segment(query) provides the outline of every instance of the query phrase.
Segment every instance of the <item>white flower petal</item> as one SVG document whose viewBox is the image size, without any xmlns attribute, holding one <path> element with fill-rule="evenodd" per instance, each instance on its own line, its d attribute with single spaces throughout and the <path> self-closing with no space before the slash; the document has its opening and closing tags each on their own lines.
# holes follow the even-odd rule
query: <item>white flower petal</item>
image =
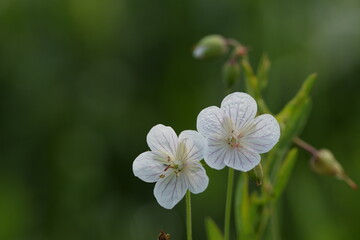
<svg viewBox="0 0 360 240">
<path fill-rule="evenodd" d="M 227 159 L 226 157 L 225 162 L 226 166 L 233 168 L 240 171 L 246 172 L 252 169 L 260 163 L 260 159 L 261 159 L 260 155 L 257 153 L 252 152 L 246 149 L 243 148 L 239 150 L 234 149 L 229 153 Z"/>
<path fill-rule="evenodd" d="M 202 110 L 199 114 L 197 118 L 197 128 L 198 132 L 202 134 L 206 138 L 210 136 L 220 136 L 226 134 L 223 124 L 223 111 L 219 108 L 215 106 L 211 106 Z"/>
<path fill-rule="evenodd" d="M 239 130 L 248 123 L 253 120 L 256 114 L 257 110 L 257 105 L 255 100 L 248 94 L 239 92 L 235 92 L 226 96 L 223 100 L 221 104 L 221 108 L 224 112 L 231 120 L 235 131 Z"/>
<path fill-rule="evenodd" d="M 229 157 L 230 152 L 230 148 L 225 140 L 221 139 L 212 138 L 208 138 L 207 140 L 208 142 L 207 147 L 205 151 L 205 155 L 204 159 L 207 164 L 212 168 L 219 170 L 224 168 L 225 166 L 225 159 Z"/>
<path fill-rule="evenodd" d="M 184 196 L 186 192 L 187 188 L 186 180 L 185 179 L 183 173 L 178 176 L 174 173 L 167 177 L 160 179 L 156 184 L 154 190 L 154 194 L 159 204 L 163 207 L 167 209 L 172 209 Z"/>
<path fill-rule="evenodd" d="M 280 128 L 278 123 L 276 119 L 271 115 L 267 114 L 263 114 L 255 118 L 253 123 L 256 127 L 253 127 L 247 132 L 245 134 L 242 141 L 245 146 L 250 149 L 254 151 L 259 153 L 263 153 L 267 152 L 272 149 L 274 145 L 278 142 L 280 135 Z"/>
<path fill-rule="evenodd" d="M 134 160 L 133 165 L 133 171 L 135 176 L 146 182 L 157 182 L 160 177 L 160 176 L 165 168 L 163 164 L 163 161 L 159 159 L 158 155 L 155 154 L 149 151 L 141 154 Z"/>
<path fill-rule="evenodd" d="M 193 163 L 188 165 L 187 165 L 185 169 L 182 172 L 186 178 L 187 185 L 190 191 L 195 194 L 203 192 L 207 187 L 209 182 L 209 179 L 207 175 L 205 170 L 200 163 Z"/>
<path fill-rule="evenodd" d="M 166 156 L 173 158 L 175 157 L 177 148 L 178 142 L 177 136 L 174 130 L 170 127 L 165 126 L 161 124 L 157 124 L 159 125 L 154 126 L 149 132 L 147 136 L 147 141 L 148 145 L 152 151 L 161 155 Z"/>
<path fill-rule="evenodd" d="M 179 142 L 185 142 L 187 151 L 185 158 L 186 161 L 199 161 L 203 159 L 204 157 L 205 148 L 206 144 L 206 140 L 201 134 L 196 131 L 190 130 L 184 130 L 179 136 Z"/>
</svg>

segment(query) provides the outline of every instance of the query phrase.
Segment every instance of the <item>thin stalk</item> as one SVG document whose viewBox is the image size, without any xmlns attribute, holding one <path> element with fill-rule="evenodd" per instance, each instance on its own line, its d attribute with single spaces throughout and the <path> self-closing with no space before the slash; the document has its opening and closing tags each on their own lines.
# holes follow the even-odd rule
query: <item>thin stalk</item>
<svg viewBox="0 0 360 240">
<path fill-rule="evenodd" d="M 229 38 L 231 39 L 226 39 L 226 43 L 229 45 L 233 46 L 234 47 L 242 47 L 242 46 L 237 40 L 233 39 Z"/>
<path fill-rule="evenodd" d="M 316 156 L 318 152 L 318 150 L 303 140 L 297 137 L 296 136 L 293 140 L 294 143 L 300 147 L 304 149 L 313 155 Z"/>
<path fill-rule="evenodd" d="M 225 214 L 224 233 L 224 240 L 229 240 L 230 238 L 230 231 L 231 213 L 232 202 L 233 188 L 234 174 L 234 170 L 233 168 L 229 168 L 228 176 L 227 193 L 226 201 Z"/>
<path fill-rule="evenodd" d="M 187 240 L 192 240 L 192 226 L 191 209 L 191 194 L 189 190 L 188 190 L 186 194 L 186 217 L 187 235 Z"/>
</svg>

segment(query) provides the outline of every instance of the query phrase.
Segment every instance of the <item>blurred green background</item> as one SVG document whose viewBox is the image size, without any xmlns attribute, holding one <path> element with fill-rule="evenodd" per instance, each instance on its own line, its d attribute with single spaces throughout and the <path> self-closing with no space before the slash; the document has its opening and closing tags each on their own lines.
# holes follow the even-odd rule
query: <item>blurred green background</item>
<svg viewBox="0 0 360 240">
<path fill-rule="evenodd" d="M 172 126 L 178 133 L 186 129 L 195 129 L 196 116 L 204 107 L 220 104 L 224 90 L 220 77 L 221 66 L 225 59 L 209 61 L 195 61 L 191 55 L 192 46 L 204 35 L 216 33 L 235 38 L 250 47 L 251 62 L 256 65 L 261 55 L 266 52 L 272 62 L 269 87 L 264 94 L 272 111 L 277 112 L 292 97 L 308 74 L 318 71 L 319 77 L 312 95 L 314 102 L 311 115 L 302 137 L 317 147 L 330 148 L 355 182 L 360 183 L 360 98 L 360 2 L 356 0 L 305 0 L 241 1 L 189 0 L 183 1 L 93 0 L 0 0 L 0 240 L 121 239 L 146 240 L 155 239 L 160 229 L 171 233 L 173 240 L 185 239 L 185 206 L 182 201 L 173 211 L 165 210 L 158 205 L 152 193 L 154 185 L 145 183 L 133 176 L 132 163 L 138 154 L 148 149 L 145 138 L 151 127 L 159 123 Z M 306 239 L 310 240 L 359 239 L 360 193 L 330 177 L 316 176 L 308 167 L 309 154 L 302 152 L 281 204 L 281 235 L 283 239 Z M 211 184 L 203 194 L 193 195 L 194 239 L 204 239 L 204 218 L 211 215 L 222 228 L 227 172 L 208 169 Z M 241 83 L 237 90 L 243 90 Z"/>
</svg>

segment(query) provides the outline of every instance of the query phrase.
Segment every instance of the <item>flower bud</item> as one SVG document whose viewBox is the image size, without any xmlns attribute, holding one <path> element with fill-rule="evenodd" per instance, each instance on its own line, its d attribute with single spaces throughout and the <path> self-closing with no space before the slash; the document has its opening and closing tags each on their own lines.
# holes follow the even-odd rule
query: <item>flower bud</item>
<svg viewBox="0 0 360 240">
<path fill-rule="evenodd" d="M 324 175 L 332 175 L 341 180 L 345 181 L 348 185 L 354 189 L 356 189 L 357 185 L 346 175 L 341 165 L 335 158 L 331 151 L 327 149 L 321 149 L 316 153 L 318 154 L 314 155 L 310 162 L 311 167 L 316 173 Z"/>
<path fill-rule="evenodd" d="M 261 186 L 262 185 L 263 177 L 263 169 L 261 163 L 259 164 L 254 168 L 250 171 L 248 173 L 251 178 L 252 179 L 256 182 L 257 186 Z"/>
<path fill-rule="evenodd" d="M 197 44 L 193 52 L 193 56 L 198 59 L 203 59 L 207 58 L 216 57 L 226 53 L 228 49 L 227 46 L 226 39 L 219 35 L 210 35 L 201 39 Z"/>
<path fill-rule="evenodd" d="M 225 84 L 228 89 L 234 86 L 234 85 L 238 80 L 240 76 L 240 68 L 239 64 L 236 60 L 230 59 L 230 60 L 224 63 L 222 70 L 223 80 Z"/>
</svg>

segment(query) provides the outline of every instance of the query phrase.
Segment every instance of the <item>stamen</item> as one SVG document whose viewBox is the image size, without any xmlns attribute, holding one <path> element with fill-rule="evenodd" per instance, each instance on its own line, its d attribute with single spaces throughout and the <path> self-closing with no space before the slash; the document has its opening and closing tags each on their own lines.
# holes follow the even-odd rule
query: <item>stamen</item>
<svg viewBox="0 0 360 240">
<path fill-rule="evenodd" d="M 169 165 L 163 170 L 166 171 L 170 168 L 174 168 L 170 165 Z"/>
<path fill-rule="evenodd" d="M 237 148 L 237 149 L 241 147 L 241 145 L 239 139 L 240 138 L 237 138 L 233 136 L 232 135 L 231 139 L 228 139 L 228 145 L 230 145 L 232 149 L 233 148 Z"/>
</svg>

